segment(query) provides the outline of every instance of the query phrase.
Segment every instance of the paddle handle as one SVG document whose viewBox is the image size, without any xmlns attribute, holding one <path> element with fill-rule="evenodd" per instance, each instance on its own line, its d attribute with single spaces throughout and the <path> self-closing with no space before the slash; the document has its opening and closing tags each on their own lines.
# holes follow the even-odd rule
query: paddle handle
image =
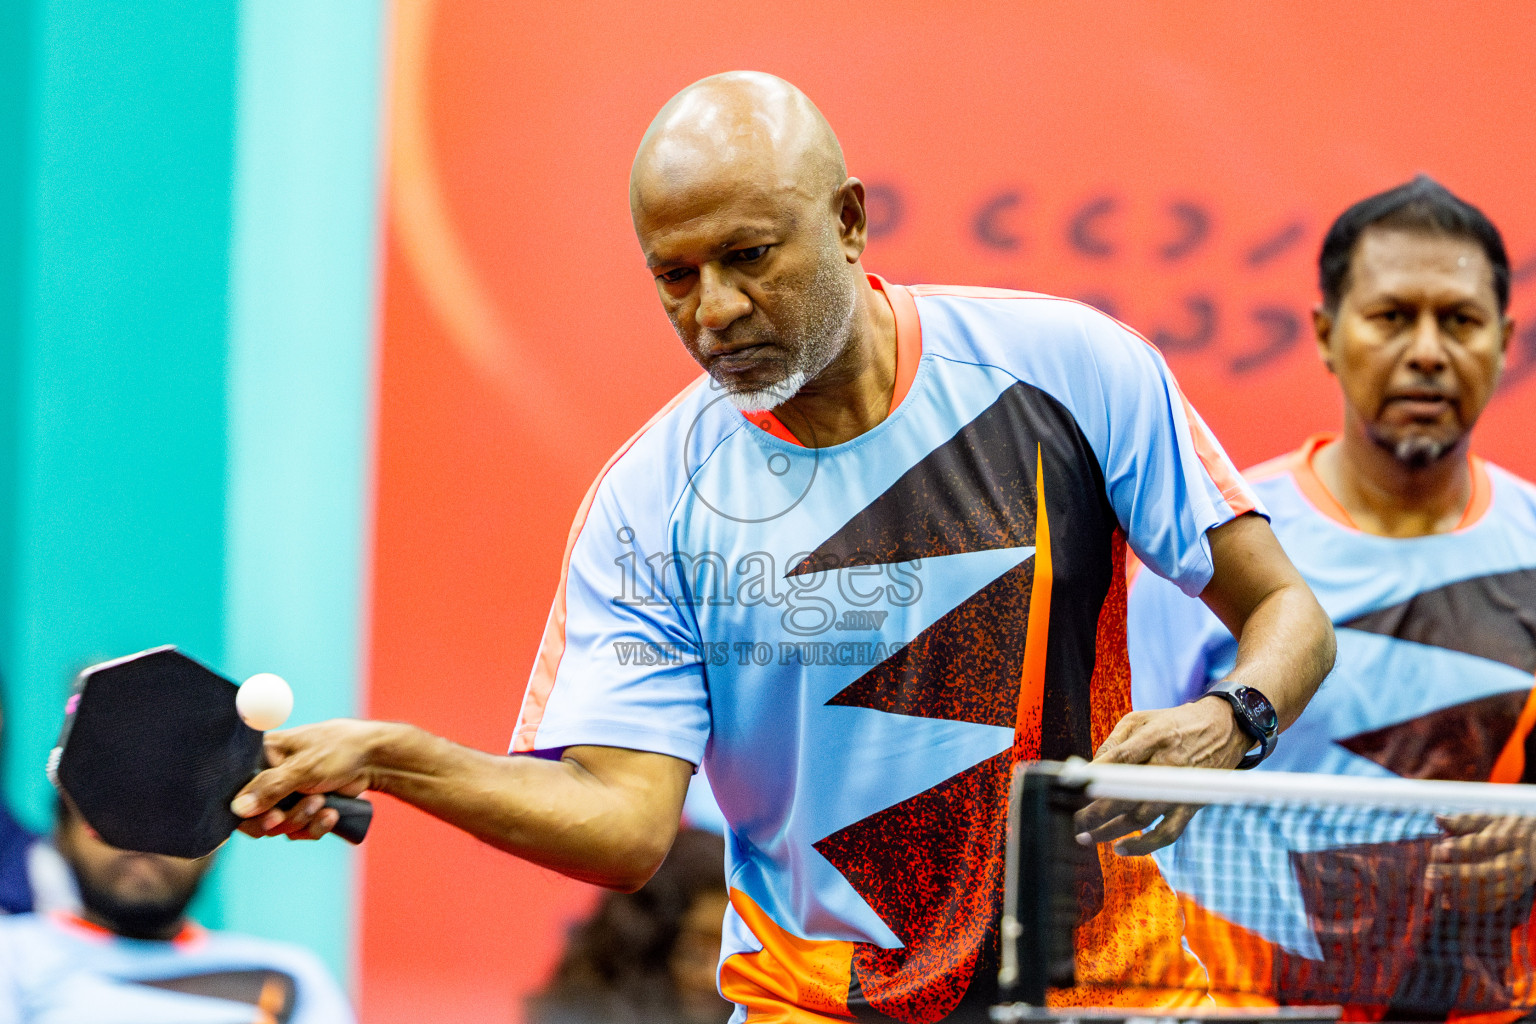
<svg viewBox="0 0 1536 1024">
<path fill-rule="evenodd" d="M 339 820 L 332 832 L 352 844 L 359 844 L 366 838 L 373 815 L 373 805 L 367 799 L 348 797 L 332 793 L 325 795 L 325 807 L 336 810 L 339 815 Z M 295 805 L 307 795 L 294 793 L 277 804 L 278 809 L 286 811 Z"/>
<path fill-rule="evenodd" d="M 340 816 L 333 832 L 353 845 L 360 844 L 366 837 L 371 823 L 374 810 L 373 804 L 366 799 L 347 797 L 329 793 L 326 797 L 326 806 L 336 810 Z"/>
</svg>

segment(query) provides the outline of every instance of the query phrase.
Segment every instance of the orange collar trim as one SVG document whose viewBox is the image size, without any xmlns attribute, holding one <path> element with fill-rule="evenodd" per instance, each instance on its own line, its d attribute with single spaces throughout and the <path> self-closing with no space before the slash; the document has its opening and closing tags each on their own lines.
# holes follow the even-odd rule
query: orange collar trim
<svg viewBox="0 0 1536 1024">
<path fill-rule="evenodd" d="M 103 927 L 71 913 L 56 911 L 48 915 L 56 924 L 80 937 L 103 943 L 116 938 L 115 934 Z"/>
<path fill-rule="evenodd" d="M 1349 529 L 1365 533 L 1328 489 L 1315 470 L 1314 461 L 1318 452 L 1339 439 L 1336 432 L 1325 432 L 1309 436 L 1296 451 L 1266 464 L 1261 469 L 1271 467 L 1288 469 L 1304 497 L 1321 513 Z M 1471 475 L 1471 495 L 1466 508 L 1452 532 L 1463 530 L 1477 523 L 1491 506 L 1492 488 L 1485 461 L 1469 452 L 1468 458 Z"/>
<path fill-rule="evenodd" d="M 107 928 L 72 913 L 56 911 L 49 915 L 57 924 L 81 937 L 100 942 L 112 941 L 121 937 Z M 190 948 L 200 944 L 205 940 L 207 933 L 202 927 L 189 920 L 169 943 L 179 948 Z"/>
<path fill-rule="evenodd" d="M 896 325 L 896 357 L 895 380 L 889 413 L 894 412 L 910 391 L 922 355 L 921 323 L 912 294 L 904 286 L 892 284 L 875 274 L 867 274 L 867 279 L 872 287 L 885 298 L 892 310 Z M 799 439 L 787 429 L 772 411 L 742 414 L 748 421 L 776 437 L 789 443 L 803 446 Z"/>
<path fill-rule="evenodd" d="M 745 419 L 768 433 L 788 443 L 803 447 L 802 443 L 792 432 L 787 429 L 772 411 L 761 411 L 741 413 Z"/>
</svg>

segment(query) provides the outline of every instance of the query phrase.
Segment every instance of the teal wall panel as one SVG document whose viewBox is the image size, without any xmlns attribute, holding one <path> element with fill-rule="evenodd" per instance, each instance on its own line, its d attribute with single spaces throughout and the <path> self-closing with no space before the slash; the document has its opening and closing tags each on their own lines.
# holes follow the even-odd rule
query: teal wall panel
<svg viewBox="0 0 1536 1024">
<path fill-rule="evenodd" d="M 234 10 L 209 3 L 99 4 L 48 2 L 33 5 L 32 146 L 26 193 L 17 412 L 8 635 L 0 655 L 10 719 L 6 757 L 7 791 L 31 825 L 45 824 L 49 796 L 41 771 L 71 674 L 92 658 L 171 641 L 216 662 L 223 654 L 226 305 L 236 28 Z"/>
<path fill-rule="evenodd" d="M 296 723 L 356 712 L 364 631 L 365 536 L 369 514 L 383 5 L 359 0 L 157 0 L 152 4 L 73 0 L 0 0 L 0 247 L 0 690 L 5 710 L 4 796 L 35 829 L 47 828 L 52 794 L 41 772 L 73 672 L 94 660 L 170 641 L 238 678 L 260 670 L 283 673 L 297 690 Z M 354 853 L 337 839 L 307 845 L 236 838 L 225 849 L 194 909 L 203 923 L 307 944 L 345 978 L 350 972 Z"/>
<path fill-rule="evenodd" d="M 381 5 L 363 0 L 319 4 L 308 0 L 246 0 L 241 15 L 229 353 L 229 474 L 226 541 L 226 665 L 231 673 L 279 672 L 296 692 L 295 723 L 357 713 L 363 631 L 364 541 L 369 506 L 380 107 Z M 246 932 L 299 939 L 323 954 L 344 977 L 352 909 L 352 850 L 337 839 L 311 844 L 245 841 L 227 847 L 221 899 L 226 925 Z M 285 900 L 273 901 L 268 888 L 247 882 L 282 876 Z"/>
<path fill-rule="evenodd" d="M 15 548 L 19 447 L 20 358 L 26 302 L 25 269 L 26 236 L 29 232 L 30 158 L 33 148 L 31 97 L 34 48 L 31 3 L 26 0 L 0 0 L 0 140 L 7 140 L 0 148 L 0 659 L 10 651 L 14 634 Z M 13 797 L 27 785 L 28 765 L 7 763 L 0 767 L 0 782 Z M 9 664 L 0 660 L 0 710 L 9 711 L 22 699 L 9 680 Z M 20 728 L 0 717 L 0 742 L 28 731 L 25 713 Z"/>
</svg>

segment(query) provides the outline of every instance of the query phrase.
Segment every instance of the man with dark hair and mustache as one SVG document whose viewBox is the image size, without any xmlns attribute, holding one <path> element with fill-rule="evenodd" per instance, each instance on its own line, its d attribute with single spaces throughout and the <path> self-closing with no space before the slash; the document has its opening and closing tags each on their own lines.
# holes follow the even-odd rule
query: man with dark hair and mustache
<svg viewBox="0 0 1536 1024">
<path fill-rule="evenodd" d="M 105 843 L 64 800 L 57 803 L 54 844 L 73 876 L 79 895 L 79 913 L 25 914 L 0 920 L 0 1024 L 41 1024 L 87 1020 L 101 1024 L 161 1024 L 171 1020 L 193 1024 L 344 1024 L 354 1020 L 346 999 L 315 956 L 295 946 L 204 929 L 187 918 L 186 911 L 213 862 L 212 856 L 194 860 L 120 850 Z"/>
<path fill-rule="evenodd" d="M 1264 770 L 1494 782 L 1536 782 L 1528 745 L 1536 715 L 1536 487 L 1471 454 L 1472 429 L 1497 388 L 1514 325 L 1507 315 L 1511 269 L 1499 231 L 1481 211 L 1423 175 L 1349 207 L 1328 231 L 1319 259 L 1321 301 L 1313 315 L 1318 354 L 1339 384 L 1345 405 L 1342 431 L 1310 437 L 1297 450 L 1244 474 L 1271 514 L 1274 532 L 1335 623 L 1339 643 L 1335 667 Z M 1451 817 L 1432 835 L 1389 837 L 1417 841 L 1424 861 L 1407 872 L 1397 902 L 1439 894 L 1435 903 L 1456 917 L 1415 916 L 1432 933 L 1416 934 L 1401 914 L 1401 956 L 1378 957 L 1353 975 L 1371 993 L 1307 993 L 1388 1007 L 1388 1019 L 1427 1019 L 1452 1010 L 1489 1009 L 1511 1001 L 1507 941 L 1489 943 L 1500 963 L 1469 953 L 1471 939 L 1453 939 L 1459 928 L 1491 928 L 1489 914 L 1505 915 L 1509 927 L 1523 926 L 1536 873 L 1532 830 L 1507 821 Z M 1231 669 L 1237 644 L 1215 616 L 1150 574 L 1140 574 L 1131 590 L 1128 616 L 1134 705 L 1139 710 L 1175 706 L 1198 696 Z M 1181 850 L 1159 855 L 1177 889 Z M 1192 925 L 1189 938 L 1199 954 L 1201 929 Z M 1442 962 L 1423 951 L 1436 942 Z M 1191 875 L 1191 896 L 1203 895 Z M 1479 1006 L 1464 1001 L 1476 989 Z"/>
</svg>

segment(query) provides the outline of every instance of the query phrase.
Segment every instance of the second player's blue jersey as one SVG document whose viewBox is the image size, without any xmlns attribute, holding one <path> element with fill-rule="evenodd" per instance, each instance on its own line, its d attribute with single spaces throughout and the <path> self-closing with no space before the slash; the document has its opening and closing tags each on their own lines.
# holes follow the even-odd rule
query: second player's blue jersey
<svg viewBox="0 0 1536 1024">
<path fill-rule="evenodd" d="M 1462 524 L 1452 532 L 1415 538 L 1384 538 L 1354 528 L 1312 470 L 1312 458 L 1331 437 L 1311 438 L 1300 450 L 1249 472 L 1248 478 L 1269 510 L 1274 532 L 1337 628 L 1337 663 L 1297 722 L 1282 735 L 1275 754 L 1260 767 L 1268 770 L 1463 780 L 1519 781 L 1525 773 L 1525 740 L 1533 721 L 1526 713 L 1536 669 L 1536 486 L 1473 457 L 1473 495 Z M 1207 608 L 1150 574 L 1141 574 L 1130 590 L 1129 627 L 1133 701 L 1138 709 L 1169 707 L 1194 698 L 1232 670 L 1236 641 Z"/>
<path fill-rule="evenodd" d="M 1336 626 L 1336 665 L 1259 771 L 1311 772 L 1354 776 L 1513 782 L 1536 779 L 1530 744 L 1536 659 L 1536 487 L 1473 457 L 1473 493 L 1462 522 L 1451 532 L 1414 538 L 1384 538 L 1356 529 L 1312 469 L 1313 456 L 1333 439 L 1322 435 L 1248 475 L 1270 513 L 1274 532 Z M 1288 813 L 1280 807 L 1208 809 L 1195 816 L 1180 840 L 1153 855 L 1167 881 L 1182 897 L 1188 947 L 1208 965 L 1211 989 L 1287 1001 L 1368 1004 L 1391 1019 L 1439 1019 L 1449 1012 L 1507 1008 L 1530 979 L 1511 951 L 1523 948 L 1529 903 L 1511 902 L 1494 916 L 1469 914 L 1427 896 L 1427 858 L 1448 833 L 1435 813 Z M 1233 669 L 1237 643 L 1206 606 L 1143 572 L 1131 587 L 1128 618 L 1134 702 L 1139 709 L 1168 707 L 1195 698 Z"/>
<path fill-rule="evenodd" d="M 174 941 L 144 941 L 119 937 L 69 914 L 28 914 L 0 919 L 0 1024 L 351 1024 L 354 1017 L 344 995 L 317 958 L 297 946 L 187 926 Z"/>
</svg>

